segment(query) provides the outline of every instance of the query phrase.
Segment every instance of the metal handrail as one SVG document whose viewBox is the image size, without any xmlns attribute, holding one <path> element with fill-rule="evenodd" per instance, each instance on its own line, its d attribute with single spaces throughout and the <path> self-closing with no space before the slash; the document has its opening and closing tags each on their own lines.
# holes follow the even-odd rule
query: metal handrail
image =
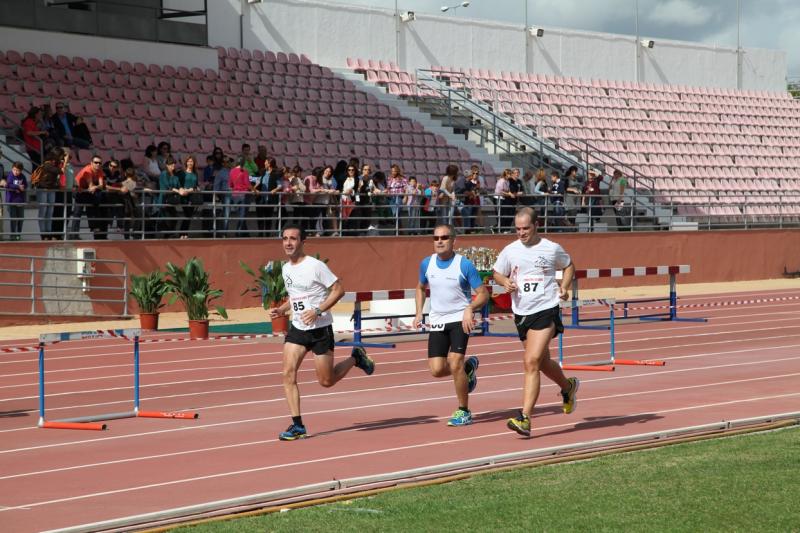
<svg viewBox="0 0 800 533">
<path fill-rule="evenodd" d="M 119 304 L 120 311 L 112 316 L 128 316 L 128 291 L 129 287 L 127 262 L 119 260 L 54 257 L 14 254 L 0 254 L 0 275 L 25 274 L 28 281 L 6 281 L 0 284 L 1 288 L 18 288 L 20 293 L 29 291 L 28 296 L 17 296 L 0 292 L 0 302 L 30 301 L 31 305 L 29 314 L 73 315 L 76 313 L 65 313 L 39 312 L 36 307 L 43 308 L 46 302 L 66 302 Z M 92 290 L 100 290 L 120 293 L 120 297 L 82 299 L 62 296 L 52 297 L 40 292 L 44 289 L 70 289 L 85 292 Z M 121 273 L 114 274 L 96 273 L 80 274 L 77 269 L 78 263 L 89 262 L 115 268 L 121 268 Z M 81 287 L 76 284 L 71 285 L 44 283 L 40 280 L 44 275 L 73 277 L 81 282 Z M 39 264 L 52 261 L 62 264 L 74 264 L 75 268 L 64 270 L 42 270 Z M 98 285 L 90 284 L 86 281 L 94 277 L 116 279 L 122 282 L 118 285 Z M 27 265 L 27 269 L 6 267 L 6 263 L 19 261 Z M 93 314 L 93 310 L 85 314 Z"/>
</svg>

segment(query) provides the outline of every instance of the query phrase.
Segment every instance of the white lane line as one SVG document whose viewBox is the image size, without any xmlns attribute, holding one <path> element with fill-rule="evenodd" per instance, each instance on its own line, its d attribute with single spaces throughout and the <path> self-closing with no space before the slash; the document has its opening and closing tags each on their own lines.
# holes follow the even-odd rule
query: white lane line
<svg viewBox="0 0 800 533">
<path fill-rule="evenodd" d="M 134 457 L 116 460 L 85 464 L 59 468 L 21 473 L 12 475 L 0 476 L 0 480 L 6 480 L 39 475 L 64 472 L 119 464 L 181 456 L 271 443 L 276 441 L 272 439 L 253 441 L 160 454 Z M 800 372 L 785 374 L 707 383 L 669 388 L 648 390 L 619 394 L 584 398 L 580 398 L 581 403 L 611 399 L 629 396 L 639 396 L 665 393 L 712 387 L 720 387 L 767 380 L 778 379 L 800 376 Z M 381 429 L 404 426 L 404 423 L 387 423 L 370 426 L 370 430 Z M 420 399 L 414 400 L 415 403 L 435 401 L 443 399 L 451 399 L 451 396 Z M 538 408 L 561 405 L 557 402 L 538 404 Z M 341 433 L 362 431 L 362 428 L 353 428 L 336 432 Z M 476 412 L 473 413 L 476 418 L 493 411 Z M 391 404 L 383 404 L 364 407 L 368 408 L 375 408 L 384 407 Z M 446 420 L 447 416 L 431 417 L 431 420 Z M 320 411 L 312 414 L 326 414 L 332 411 Z M 284 418 L 285 415 L 270 417 L 272 419 Z M 508 407 L 509 412 L 514 407 Z M 390 405 L 397 405 L 396 401 Z"/>
<path fill-rule="evenodd" d="M 0 510 L 0 512 L 41 507 L 56 504 L 90 499 L 112 495 L 141 491 L 151 489 L 232 477 L 326 462 L 335 461 L 400 452 L 429 447 L 463 443 L 502 436 L 507 438 L 512 434 L 507 430 L 500 433 L 494 433 L 470 437 L 466 437 L 422 443 L 341 455 L 245 469 L 179 479 L 112 490 L 90 493 L 62 498 L 28 503 L 24 505 L 10 507 Z M 618 417 L 621 419 L 644 416 L 659 415 L 738 404 L 768 401 L 800 396 L 799 392 L 780 395 L 757 397 L 656 411 L 650 411 Z M 574 423 L 536 428 L 539 431 L 574 426 Z"/>
<path fill-rule="evenodd" d="M 281 375 L 281 372 L 263 372 L 243 375 L 224 376 L 168 382 L 150 383 L 141 386 L 142 390 L 159 387 L 230 380 L 236 380 L 268 377 Z M 103 392 L 133 390 L 133 385 L 126 386 L 72 391 L 46 394 L 48 398 Z M 0 403 L 5 402 L 38 399 L 38 394 L 28 396 L 0 399 Z M 567 355 L 571 361 L 582 357 L 586 358 L 607 355 L 604 353 L 587 355 Z M 471 352 L 475 355 L 495 355 L 508 353 L 508 351 L 490 352 L 479 353 Z M 717 343 L 682 344 L 674 347 L 686 347 L 699 346 Z M 381 374 L 387 376 L 406 374 L 412 372 L 418 372 L 418 370 Z M 747 338 L 745 339 L 735 339 L 734 343 L 760 340 L 760 338 Z M 664 350 L 672 347 L 661 347 L 659 348 L 645 348 L 637 351 L 644 351 L 653 349 Z M 355 375 L 349 379 L 365 379 L 368 377 Z M 426 348 L 422 347 L 411 351 L 418 352 L 424 352 Z M 142 377 L 147 378 L 157 373 L 144 373 Z M 305 368 L 300 372 L 309 372 L 314 370 Z M 31 383 L 27 387 L 36 387 L 38 383 Z M 64 380 L 61 384 L 74 382 L 72 380 Z M 775 337 L 780 338 L 795 337 L 795 335 Z M 494 343 L 480 346 L 493 346 L 501 343 Z M 662 337 L 662 340 L 667 340 L 675 337 Z M 592 343 L 585 346 L 590 346 L 604 343 Z M 283 386 L 280 384 L 275 385 L 268 385 L 268 387 Z M 91 381 L 102 378 L 86 378 Z M 415 359 L 402 362 L 416 362 Z M 130 377 L 128 374 L 116 377 Z M 576 345 L 568 348 L 572 348 L 585 345 Z M 510 344 L 519 345 L 518 341 Z M 620 343 L 635 341 L 620 341 Z M 52 385 L 49 381 L 46 386 Z M 518 349 L 512 352 L 522 351 Z M 783 328 L 771 328 L 775 329 L 785 329 Z M 761 348 L 752 348 L 756 350 Z M 85 381 L 81 379 L 76 381 Z M 313 383 L 313 381 L 305 383 Z"/>
<path fill-rule="evenodd" d="M 276 417 L 259 417 L 205 424 L 196 424 L 174 428 L 96 438 L 47 444 L 4 450 L 0 450 L 0 455 L 77 445 L 89 444 L 184 431 L 191 431 L 271 420 Z M 656 373 L 647 373 L 613 376 L 590 379 L 583 379 L 584 383 L 625 380 L 643 378 L 656 379 L 667 375 L 710 370 L 751 366 L 761 366 L 772 363 L 780 363 L 788 361 L 798 361 L 800 357 L 788 357 L 769 360 L 753 360 L 744 362 L 678 369 L 662 370 Z M 444 383 L 440 381 L 428 381 L 385 387 L 329 392 L 304 395 L 304 400 L 374 392 L 382 392 L 392 389 L 399 389 L 421 387 Z M 473 393 L 474 396 L 520 391 L 521 386 L 506 389 Z M 374 405 L 357 405 L 324 412 L 343 412 L 374 407 Z M 485 379 L 521 376 L 522 372 L 482 377 Z M 281 397 L 252 403 L 284 402 L 285 398 Z M 385 406 L 417 402 L 404 400 L 380 405 Z M 791 346 L 777 347 L 771 349 L 793 348 L 800 347 L 800 344 Z M 542 384 L 543 389 L 550 387 L 555 388 L 551 383 Z M 441 399 L 452 399 L 452 392 Z M 733 353 L 737 352 L 719 352 L 718 354 Z M 277 416 L 285 418 L 287 414 Z"/>
<path fill-rule="evenodd" d="M 170 346 L 155 343 L 151 345 L 152 349 L 142 350 L 148 355 L 156 353 L 189 350 L 194 350 L 199 346 Z M 61 343 L 48 348 L 48 353 L 66 349 L 73 350 L 78 349 L 85 350 L 90 347 L 93 352 L 99 348 L 114 347 L 119 347 L 119 344 L 96 344 L 77 346 L 66 348 Z M 70 356 L 54 357 L 58 360 L 105 357 L 120 355 L 131 355 L 131 350 L 126 351 L 100 354 L 85 354 Z M 738 318 L 748 318 L 758 316 L 772 316 L 780 314 L 794 314 L 796 311 L 777 312 L 756 314 L 716 316 L 711 317 L 714 321 Z M 228 343 L 221 342 L 211 345 L 203 345 L 209 347 L 215 346 L 228 347 L 245 346 L 250 345 L 275 346 L 275 344 L 255 341 L 232 341 Z M 669 324 L 672 330 L 692 329 L 710 325 L 702 323 L 674 325 L 675 323 L 666 322 L 662 324 Z M 35 352 L 31 357 L 23 360 L 4 361 L 0 360 L 0 365 L 5 364 L 35 362 L 36 358 Z M 784 307 L 792 304 L 780 304 L 782 305 L 754 306 L 749 309 Z M 698 310 L 692 310 L 691 313 L 709 314 Z M 641 332 L 662 331 L 654 329 L 637 331 Z M 281 354 L 280 350 L 268 354 Z M 737 308 L 730 308 L 726 311 L 732 311 Z"/>
</svg>

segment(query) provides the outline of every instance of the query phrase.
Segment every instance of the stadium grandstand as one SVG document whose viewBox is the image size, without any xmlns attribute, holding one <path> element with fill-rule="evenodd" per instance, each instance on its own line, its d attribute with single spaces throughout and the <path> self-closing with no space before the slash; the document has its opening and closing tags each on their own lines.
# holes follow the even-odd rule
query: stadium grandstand
<svg viewBox="0 0 800 533">
<path fill-rule="evenodd" d="M 509 213 L 520 204 L 536 206 L 548 231 L 650 230 L 795 225 L 800 219 L 800 107 L 786 88 L 785 55 L 778 51 L 712 48 L 698 43 L 640 41 L 636 37 L 528 27 L 344 5 L 321 5 L 305 2 L 144 2 L 138 5 L 108 0 L 91 2 L 9 2 L 0 11 L 5 41 L 0 52 L 0 113 L 4 175 L 20 160 L 29 181 L 40 162 L 63 166 L 63 156 L 50 153 L 66 146 L 71 156 L 59 184 L 30 186 L 24 194 L 7 192 L 3 235 L 5 239 L 249 237 L 270 235 L 287 220 L 299 221 L 317 235 L 413 234 L 443 219 L 471 232 L 508 232 Z M 312 42 L 298 37 L 301 19 L 350 30 L 364 25 L 397 38 L 380 40 L 378 45 Z M 497 58 L 492 45 L 454 51 L 436 31 L 455 26 L 475 42 L 505 41 L 511 53 Z M 105 190 L 90 194 L 82 188 L 94 160 L 100 160 L 106 180 Z M 130 39 L 111 37 L 106 27 L 130 24 Z M 186 159 L 192 157 L 194 167 L 187 182 Z M 348 167 L 356 170 L 348 183 Z"/>
</svg>

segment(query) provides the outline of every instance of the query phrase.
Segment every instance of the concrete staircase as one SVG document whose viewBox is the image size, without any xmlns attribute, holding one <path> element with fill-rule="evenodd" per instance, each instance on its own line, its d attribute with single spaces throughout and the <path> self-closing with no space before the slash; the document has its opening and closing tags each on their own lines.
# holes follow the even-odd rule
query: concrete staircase
<svg viewBox="0 0 800 533">
<path fill-rule="evenodd" d="M 472 159 L 478 160 L 491 166 L 498 172 L 509 165 L 502 161 L 497 155 L 491 154 L 488 151 L 468 140 L 463 135 L 455 133 L 453 129 L 442 125 L 441 121 L 437 120 L 427 113 L 410 104 L 405 100 L 394 95 L 388 93 L 386 88 L 367 83 L 363 76 L 348 69 L 333 69 L 339 76 L 352 82 L 361 90 L 375 96 L 379 101 L 396 109 L 402 116 L 419 122 L 430 132 L 440 135 L 445 138 L 450 145 L 467 151 Z"/>
</svg>

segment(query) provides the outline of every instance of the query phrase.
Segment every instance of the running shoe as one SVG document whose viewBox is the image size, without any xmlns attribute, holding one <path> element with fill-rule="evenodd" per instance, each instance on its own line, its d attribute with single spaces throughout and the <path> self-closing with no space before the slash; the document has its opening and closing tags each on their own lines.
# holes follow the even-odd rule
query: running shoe
<svg viewBox="0 0 800 533">
<path fill-rule="evenodd" d="M 530 436 L 530 430 L 531 426 L 529 417 L 522 414 L 521 410 L 517 417 L 508 419 L 507 423 L 507 427 L 521 435 L 526 436 Z"/>
<path fill-rule="evenodd" d="M 577 403 L 577 397 L 576 397 L 580 382 L 575 376 L 567 379 L 572 387 L 566 392 L 561 392 L 563 403 L 563 412 L 566 414 L 570 414 L 575 410 Z"/>
<path fill-rule="evenodd" d="M 468 393 L 471 393 L 476 388 L 478 379 L 476 373 L 479 366 L 479 359 L 474 356 L 470 356 L 466 361 L 464 367 L 466 373 L 468 378 Z"/>
<path fill-rule="evenodd" d="M 353 348 L 351 355 L 356 361 L 355 366 L 360 369 L 364 371 L 368 375 L 372 375 L 374 371 L 375 367 L 375 363 L 367 354 L 365 350 L 362 347 L 358 346 Z"/>
<path fill-rule="evenodd" d="M 472 415 L 471 411 L 467 410 L 457 409 L 452 416 L 448 421 L 447 426 L 464 426 L 472 424 Z"/>
<path fill-rule="evenodd" d="M 299 425 L 293 424 L 288 427 L 286 431 L 282 432 L 279 436 L 279 440 L 284 441 L 289 441 L 306 438 L 307 434 L 306 427 Z"/>
</svg>

